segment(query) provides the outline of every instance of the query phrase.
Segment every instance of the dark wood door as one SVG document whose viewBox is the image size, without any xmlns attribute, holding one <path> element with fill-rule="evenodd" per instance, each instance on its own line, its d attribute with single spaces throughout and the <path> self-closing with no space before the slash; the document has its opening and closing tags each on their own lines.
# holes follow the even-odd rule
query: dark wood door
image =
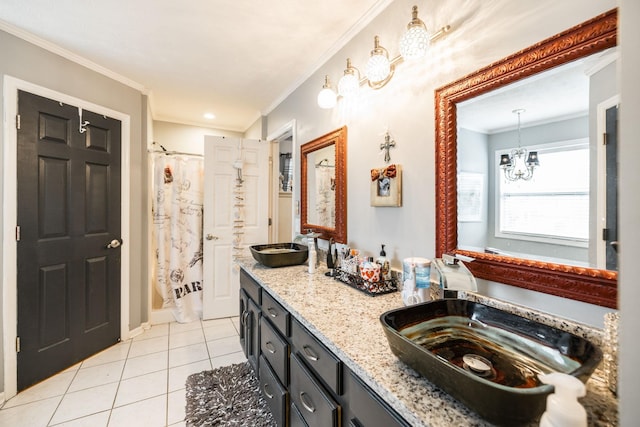
<svg viewBox="0 0 640 427">
<path fill-rule="evenodd" d="M 606 110 L 606 170 L 606 232 L 604 237 L 606 241 L 606 270 L 617 270 L 617 252 L 618 244 L 617 221 L 618 217 L 617 210 L 618 169 L 617 150 L 618 106 L 614 106 Z"/>
<path fill-rule="evenodd" d="M 18 98 L 19 117 L 17 165 L 17 223 L 19 227 L 18 255 L 18 322 L 17 329 L 20 347 L 17 357 L 18 391 L 23 389 L 90 356 L 120 340 L 120 247 L 116 244 L 106 247 L 113 239 L 120 239 L 120 189 L 121 123 L 117 120 L 83 110 L 81 120 L 90 122 L 81 128 L 79 108 L 20 91 Z"/>
</svg>

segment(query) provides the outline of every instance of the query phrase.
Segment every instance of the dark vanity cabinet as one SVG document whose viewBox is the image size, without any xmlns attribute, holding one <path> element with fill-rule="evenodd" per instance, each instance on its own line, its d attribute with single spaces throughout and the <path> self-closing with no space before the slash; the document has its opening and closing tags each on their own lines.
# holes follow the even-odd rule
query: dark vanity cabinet
<svg viewBox="0 0 640 427">
<path fill-rule="evenodd" d="M 240 297 L 239 301 L 240 305 L 240 340 L 244 353 L 254 370 L 258 372 L 259 365 L 260 343 L 260 331 L 259 324 L 261 316 L 261 311 L 260 306 L 262 293 L 262 289 L 254 280 L 249 278 L 243 270 L 241 270 L 241 278 Z"/>
<path fill-rule="evenodd" d="M 410 426 L 313 334 L 296 319 L 271 295 L 242 269 L 240 273 L 241 288 L 240 295 L 241 331 L 240 338 L 243 348 L 260 381 L 260 389 L 279 427 L 387 427 Z"/>
</svg>

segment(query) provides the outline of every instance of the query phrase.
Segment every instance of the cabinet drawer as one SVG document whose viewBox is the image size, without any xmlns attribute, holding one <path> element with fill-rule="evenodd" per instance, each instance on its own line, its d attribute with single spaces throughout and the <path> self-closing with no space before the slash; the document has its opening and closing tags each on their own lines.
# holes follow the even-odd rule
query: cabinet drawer
<svg viewBox="0 0 640 427">
<path fill-rule="evenodd" d="M 289 381 L 288 371 L 289 373 L 289 345 L 279 334 L 263 315 L 260 322 L 260 342 L 261 354 L 267 359 L 278 378 L 285 386 Z"/>
<path fill-rule="evenodd" d="M 292 403 L 290 407 L 290 422 L 289 426 L 292 427 L 308 427 L 303 418 L 300 412 L 295 405 L 295 404 Z"/>
<path fill-rule="evenodd" d="M 262 289 L 260 285 L 242 269 L 240 271 L 240 283 L 241 289 L 244 289 L 248 296 L 252 299 L 259 305 L 261 304 L 261 297 Z"/>
<path fill-rule="evenodd" d="M 262 308 L 263 316 L 267 317 L 285 337 L 290 336 L 290 315 L 287 310 L 283 308 L 281 304 L 276 301 L 268 292 L 263 292 L 262 297 Z"/>
<path fill-rule="evenodd" d="M 288 394 L 286 389 L 279 382 L 269 366 L 265 359 L 261 356 L 259 371 L 260 390 L 271 411 L 275 421 L 278 427 L 286 427 L 287 423 L 287 410 L 289 406 L 288 401 Z"/>
<path fill-rule="evenodd" d="M 342 362 L 329 350 L 319 341 L 313 336 L 296 320 L 292 320 L 292 341 L 295 351 L 320 378 L 338 395 L 342 395 Z"/>
<path fill-rule="evenodd" d="M 290 397 L 291 401 L 299 410 L 306 424 L 310 427 L 340 427 L 341 408 L 332 398 L 322 385 L 317 382 L 301 361 L 296 355 L 291 354 L 291 374 Z"/>
<path fill-rule="evenodd" d="M 385 427 L 411 427 L 403 419 L 390 408 L 365 384 L 352 372 L 344 372 L 344 392 L 349 403 L 348 426 Z"/>
</svg>

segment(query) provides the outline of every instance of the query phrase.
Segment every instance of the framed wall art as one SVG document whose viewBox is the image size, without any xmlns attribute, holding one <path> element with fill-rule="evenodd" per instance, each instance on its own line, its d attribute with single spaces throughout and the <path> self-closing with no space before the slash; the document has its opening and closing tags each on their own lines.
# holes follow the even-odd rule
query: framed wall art
<svg viewBox="0 0 640 427">
<path fill-rule="evenodd" d="M 371 171 L 371 185 L 370 183 L 371 206 L 382 207 L 398 207 L 402 206 L 402 169 L 400 165 L 396 164 L 392 164 L 385 167 L 373 169 Z"/>
</svg>

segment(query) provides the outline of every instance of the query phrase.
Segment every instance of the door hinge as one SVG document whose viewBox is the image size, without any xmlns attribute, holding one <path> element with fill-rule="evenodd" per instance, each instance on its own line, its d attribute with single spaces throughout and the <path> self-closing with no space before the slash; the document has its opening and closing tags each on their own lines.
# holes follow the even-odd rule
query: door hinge
<svg viewBox="0 0 640 427">
<path fill-rule="evenodd" d="M 608 135 L 605 131 L 605 133 L 603 133 L 603 145 L 607 145 L 608 143 Z"/>
<path fill-rule="evenodd" d="M 20 241 L 21 235 L 21 231 L 20 226 L 16 226 L 16 241 Z"/>
<path fill-rule="evenodd" d="M 18 335 L 16 338 L 16 353 L 19 353 L 20 351 L 20 338 Z"/>
<path fill-rule="evenodd" d="M 609 240 L 609 229 L 607 228 L 603 228 L 602 231 L 602 240 L 607 241 Z"/>
<path fill-rule="evenodd" d="M 272 224 L 272 218 L 268 218 L 268 226 L 271 226 Z"/>
<path fill-rule="evenodd" d="M 16 115 L 16 129 L 19 130 L 21 129 L 21 117 L 18 113 L 18 115 Z"/>
</svg>

